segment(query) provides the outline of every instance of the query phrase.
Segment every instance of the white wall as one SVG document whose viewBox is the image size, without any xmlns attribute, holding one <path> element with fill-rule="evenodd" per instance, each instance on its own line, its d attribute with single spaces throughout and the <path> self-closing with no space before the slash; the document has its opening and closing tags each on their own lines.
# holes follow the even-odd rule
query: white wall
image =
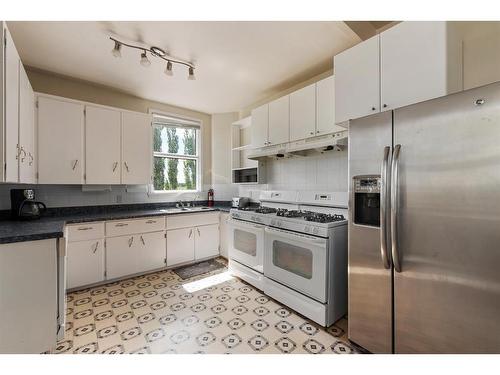
<svg viewBox="0 0 500 375">
<path fill-rule="evenodd" d="M 348 153 L 345 149 L 344 151 L 333 151 L 322 154 L 300 158 L 276 159 L 268 159 L 266 162 L 266 169 L 267 183 L 262 185 L 239 186 L 239 196 L 247 196 L 257 200 L 260 190 L 311 190 L 334 191 L 348 191 Z"/>
<path fill-rule="evenodd" d="M 229 200 L 233 197 L 238 195 L 238 189 L 236 185 L 231 184 L 231 124 L 238 120 L 238 113 L 232 112 L 228 113 L 212 114 L 212 138 L 211 142 L 212 146 L 212 174 L 211 178 L 216 200 Z"/>
</svg>

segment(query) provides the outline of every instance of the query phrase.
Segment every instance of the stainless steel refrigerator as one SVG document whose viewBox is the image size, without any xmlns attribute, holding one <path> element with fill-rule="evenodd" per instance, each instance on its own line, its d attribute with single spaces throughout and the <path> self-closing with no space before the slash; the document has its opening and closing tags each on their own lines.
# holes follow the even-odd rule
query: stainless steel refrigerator
<svg viewBox="0 0 500 375">
<path fill-rule="evenodd" d="M 352 121 L 349 125 L 349 282 L 348 335 L 350 340 L 373 353 L 500 353 L 500 82 L 490 85 Z"/>
</svg>

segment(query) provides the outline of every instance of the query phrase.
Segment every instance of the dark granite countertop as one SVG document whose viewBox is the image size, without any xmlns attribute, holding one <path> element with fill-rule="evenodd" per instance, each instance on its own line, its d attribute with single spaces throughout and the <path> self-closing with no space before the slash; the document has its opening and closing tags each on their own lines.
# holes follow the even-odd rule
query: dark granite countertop
<svg viewBox="0 0 500 375">
<path fill-rule="evenodd" d="M 198 213 L 201 211 L 168 213 L 163 210 L 173 208 L 172 205 L 156 205 L 152 204 L 140 205 L 133 205 L 81 207 L 49 208 L 46 215 L 39 219 L 28 221 L 21 221 L 6 219 L 0 221 L 0 244 L 56 238 L 64 237 L 64 225 L 69 224 L 98 221 L 117 220 L 154 216 L 161 216 Z M 230 206 L 229 202 L 216 202 L 215 206 L 200 212 L 220 211 L 229 212 Z"/>
</svg>

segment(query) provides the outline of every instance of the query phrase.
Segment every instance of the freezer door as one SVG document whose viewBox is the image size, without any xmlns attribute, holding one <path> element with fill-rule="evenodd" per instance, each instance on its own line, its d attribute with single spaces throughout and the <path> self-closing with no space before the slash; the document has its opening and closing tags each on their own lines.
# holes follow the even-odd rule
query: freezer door
<svg viewBox="0 0 500 375">
<path fill-rule="evenodd" d="M 349 122 L 349 129 L 349 236 L 348 271 L 348 316 L 349 320 L 348 331 L 349 339 L 373 353 L 392 353 L 392 282 L 391 269 L 386 269 L 381 255 L 381 240 L 379 227 L 356 225 L 353 218 L 354 212 L 353 177 L 361 175 L 380 175 L 384 154 L 384 148 L 392 145 L 392 112 L 390 111 Z"/>
<path fill-rule="evenodd" d="M 401 272 L 394 272 L 395 324 L 395 352 L 400 353 L 500 353 L 500 146 L 500 84 L 497 83 L 394 111 L 394 145 L 401 144 L 400 152 L 397 211 L 397 245 L 395 250 L 399 253 Z"/>
</svg>

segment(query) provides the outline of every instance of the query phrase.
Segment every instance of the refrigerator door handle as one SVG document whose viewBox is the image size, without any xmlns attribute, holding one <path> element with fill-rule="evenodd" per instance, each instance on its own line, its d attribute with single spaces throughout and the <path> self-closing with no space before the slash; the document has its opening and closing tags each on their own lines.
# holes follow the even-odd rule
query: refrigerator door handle
<svg viewBox="0 0 500 375">
<path fill-rule="evenodd" d="M 388 167 L 391 148 L 389 146 L 384 147 L 384 152 L 383 159 L 381 167 L 381 184 L 380 207 L 380 246 L 382 261 L 385 269 L 389 269 L 391 266 L 391 262 L 390 255 L 388 251 L 387 240 L 387 198 L 390 184 L 389 167 Z"/>
<path fill-rule="evenodd" d="M 392 163 L 391 178 L 391 205 L 390 209 L 391 215 L 391 242 L 392 256 L 394 267 L 397 272 L 401 272 L 401 268 L 398 245 L 397 227 L 399 195 L 399 164 L 401 145 L 399 144 L 394 147 Z"/>
</svg>

